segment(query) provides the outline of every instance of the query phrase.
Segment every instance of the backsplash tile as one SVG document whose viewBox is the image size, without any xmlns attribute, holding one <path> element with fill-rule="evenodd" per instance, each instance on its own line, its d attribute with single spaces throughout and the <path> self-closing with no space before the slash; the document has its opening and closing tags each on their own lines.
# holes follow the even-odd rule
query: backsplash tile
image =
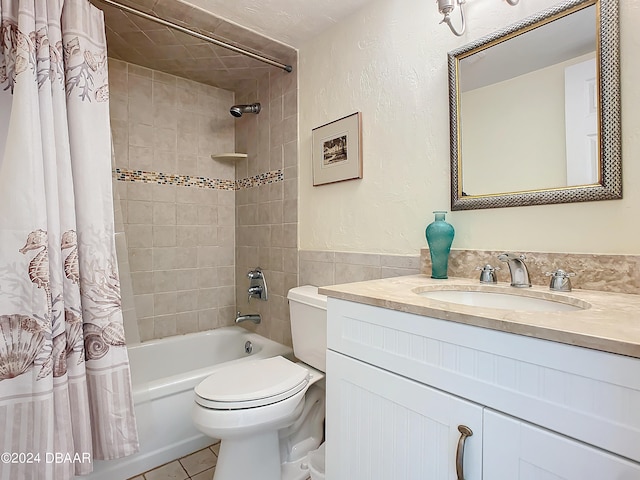
<svg viewBox="0 0 640 480">
<path fill-rule="evenodd" d="M 577 274 L 570 281 L 574 288 L 636 294 L 640 294 L 640 256 L 635 255 L 577 254 L 567 253 L 526 252 L 526 262 L 532 284 L 541 285 L 549 285 L 549 279 L 544 273 L 560 269 Z M 449 262 L 449 276 L 468 278 L 479 278 L 479 274 L 474 268 L 488 264 L 502 268 L 497 272 L 498 282 L 509 282 L 509 273 L 507 265 L 497 260 L 497 256 L 504 251 L 468 250 L 452 249 Z M 421 251 L 421 272 L 427 274 L 431 273 L 429 249 L 424 247 Z"/>
<path fill-rule="evenodd" d="M 362 281 L 422 273 L 429 275 L 431 271 L 429 249 L 423 248 L 420 255 L 399 255 L 303 250 L 299 252 L 300 285 L 309 284 L 319 286 Z M 559 268 L 577 274 L 572 279 L 572 286 L 576 288 L 636 294 L 640 294 L 640 256 L 633 255 L 566 254 L 535 252 L 526 253 L 526 260 L 532 284 L 548 286 L 549 280 L 545 273 Z M 507 265 L 497 260 L 497 256 L 503 251 L 462 250 L 452 249 L 449 262 L 449 276 L 475 279 L 479 279 L 479 272 L 475 269 L 488 263 L 501 269 L 497 272 L 498 282 L 509 282 L 509 273 Z"/>
<path fill-rule="evenodd" d="M 325 286 L 334 284 L 355 282 L 406 275 L 417 274 L 420 270 L 420 257 L 415 255 L 370 254 L 366 253 L 300 250 L 299 255 L 300 285 L 306 285 Z"/>
</svg>

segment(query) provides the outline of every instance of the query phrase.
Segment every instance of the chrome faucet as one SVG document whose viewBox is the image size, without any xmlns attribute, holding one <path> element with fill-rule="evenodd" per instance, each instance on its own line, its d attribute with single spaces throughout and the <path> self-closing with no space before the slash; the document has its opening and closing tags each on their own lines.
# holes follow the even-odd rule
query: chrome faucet
<svg viewBox="0 0 640 480">
<path fill-rule="evenodd" d="M 528 271 L 525 262 L 526 256 L 523 254 L 519 256 L 513 253 L 503 253 L 497 256 L 498 260 L 508 263 L 511 279 L 511 287 L 531 287 Z"/>
<path fill-rule="evenodd" d="M 545 275 L 551 277 L 549 288 L 553 290 L 565 292 L 570 292 L 572 288 L 570 277 L 577 275 L 572 272 L 566 272 L 562 269 L 558 269 L 553 272 L 546 272 Z"/>
<path fill-rule="evenodd" d="M 262 299 L 263 289 L 264 288 L 260 285 L 256 285 L 248 288 L 248 300 L 250 301 L 251 298 L 255 298 Z"/>
<path fill-rule="evenodd" d="M 248 314 L 242 315 L 240 311 L 237 311 L 237 316 L 234 323 L 238 324 L 242 322 L 249 321 L 255 324 L 260 324 L 261 322 L 261 318 L 260 314 Z"/>
<path fill-rule="evenodd" d="M 267 288 L 266 279 L 263 272 L 260 267 L 256 267 L 255 269 L 248 272 L 247 276 L 250 280 L 250 284 L 248 290 L 248 302 L 250 302 L 251 298 L 256 298 L 260 300 L 266 301 L 268 297 L 267 292 Z"/>
</svg>

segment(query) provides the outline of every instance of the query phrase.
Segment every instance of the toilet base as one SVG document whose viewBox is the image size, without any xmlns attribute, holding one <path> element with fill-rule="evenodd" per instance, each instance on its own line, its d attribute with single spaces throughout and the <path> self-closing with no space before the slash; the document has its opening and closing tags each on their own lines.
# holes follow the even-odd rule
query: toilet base
<svg viewBox="0 0 640 480">
<path fill-rule="evenodd" d="M 306 456 L 300 460 L 293 462 L 286 463 L 281 465 L 281 480 L 306 480 L 310 478 L 310 471 L 308 467 L 307 457 Z"/>
<path fill-rule="evenodd" d="M 281 466 L 279 462 L 279 447 L 277 431 L 267 431 L 239 439 L 226 439 L 222 441 L 213 480 L 233 480 L 246 479 L 281 480 Z"/>
<path fill-rule="evenodd" d="M 279 457 L 277 448 L 269 448 L 277 445 L 277 432 L 275 438 L 272 432 L 254 436 L 250 439 L 242 439 L 241 441 L 227 440 L 221 443 L 220 453 L 213 480 L 236 480 L 241 478 L 267 480 L 306 480 L 310 477 L 310 473 L 306 456 L 299 460 L 282 464 L 277 463 Z M 251 461 L 247 461 L 247 448 L 252 448 Z"/>
</svg>

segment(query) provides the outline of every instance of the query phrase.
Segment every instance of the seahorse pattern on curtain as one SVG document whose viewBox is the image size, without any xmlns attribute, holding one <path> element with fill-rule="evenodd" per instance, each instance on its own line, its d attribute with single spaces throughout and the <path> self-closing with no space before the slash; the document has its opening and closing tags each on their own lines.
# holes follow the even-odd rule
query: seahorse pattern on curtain
<svg viewBox="0 0 640 480">
<path fill-rule="evenodd" d="M 3 457 L 0 463 L 0 479 L 67 479 L 92 471 L 91 459 L 110 459 L 130 455 L 138 450 L 128 359 L 126 352 L 114 239 L 105 27 L 102 13 L 86 0 L 0 0 L 0 90 L 13 96 L 6 147 L 0 154 L 0 452 L 14 453 L 14 458 Z"/>
</svg>

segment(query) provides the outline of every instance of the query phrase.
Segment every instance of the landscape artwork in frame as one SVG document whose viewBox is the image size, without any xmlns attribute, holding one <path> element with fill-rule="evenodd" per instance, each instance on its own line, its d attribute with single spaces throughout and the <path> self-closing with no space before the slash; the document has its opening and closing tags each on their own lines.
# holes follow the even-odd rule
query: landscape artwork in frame
<svg viewBox="0 0 640 480">
<path fill-rule="evenodd" d="M 316 128 L 312 132 L 313 150 L 312 154 L 313 170 L 313 182 L 314 186 L 354 179 L 362 178 L 362 155 L 361 146 L 362 142 L 361 113 L 358 112 Z"/>
</svg>

